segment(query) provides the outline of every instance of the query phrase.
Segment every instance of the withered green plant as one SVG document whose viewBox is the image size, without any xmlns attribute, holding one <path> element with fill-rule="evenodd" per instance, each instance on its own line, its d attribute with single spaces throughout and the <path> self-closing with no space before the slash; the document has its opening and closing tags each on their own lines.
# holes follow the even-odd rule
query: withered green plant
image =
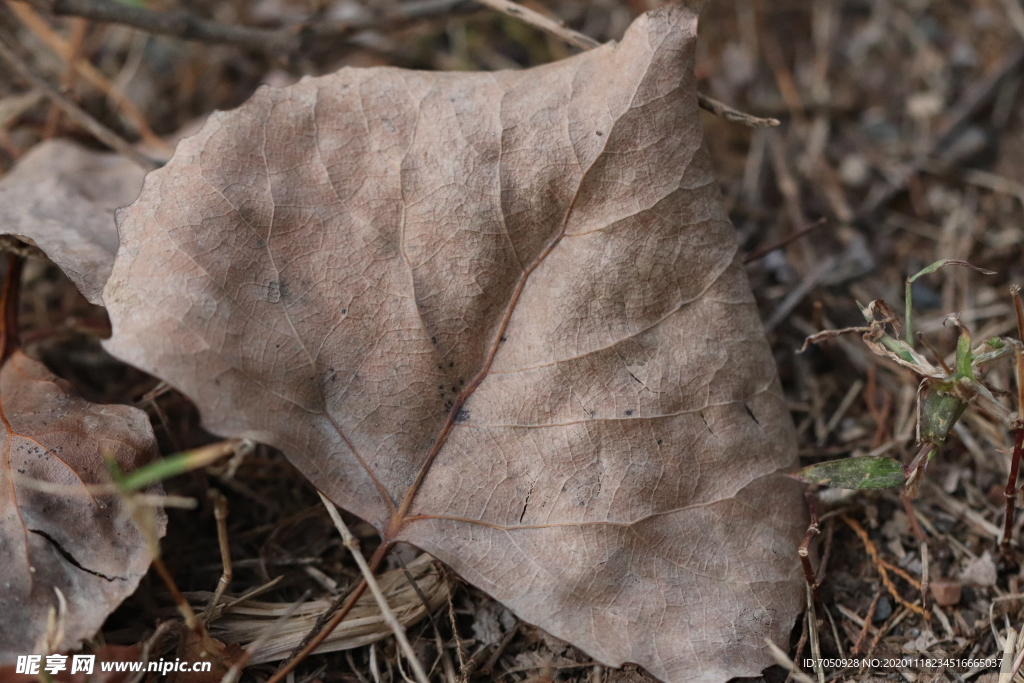
<svg viewBox="0 0 1024 683">
<path fill-rule="evenodd" d="M 867 326 L 822 331 L 807 338 L 802 351 L 810 345 L 848 333 L 859 333 L 872 352 L 911 370 L 921 377 L 918 389 L 916 455 L 906 464 L 887 456 L 865 456 L 848 458 L 811 465 L 793 474 L 794 478 L 811 485 L 862 490 L 905 487 L 901 493 L 914 533 L 924 539 L 911 506 L 929 463 L 946 441 L 954 426 L 970 405 L 977 404 L 1014 431 L 1014 448 L 1005 492 L 1006 508 L 1001 548 L 1008 552 L 1015 507 L 1016 485 L 1024 436 L 1024 355 L 1021 341 L 1003 337 L 992 337 L 974 346 L 970 331 L 954 313 L 946 318 L 960 330 L 953 367 L 949 367 L 938 353 L 932 353 L 935 364 L 915 349 L 912 327 L 912 283 L 920 277 L 951 265 L 969 267 L 984 274 L 995 274 L 959 260 L 945 259 L 931 264 L 906 280 L 904 326 L 887 302 L 879 299 L 860 307 Z M 1011 352 L 1015 352 L 1018 394 L 1017 412 L 1013 413 L 997 400 L 983 380 L 985 365 Z M 808 558 L 808 545 L 819 532 L 815 505 L 809 496 L 812 520 L 799 552 L 808 583 L 814 586 L 815 576 Z M 1024 340 L 1024 311 L 1018 286 L 1012 286 L 1011 293 L 1014 301 L 1019 337 Z M 931 351 L 921 335 L 918 339 Z"/>
</svg>

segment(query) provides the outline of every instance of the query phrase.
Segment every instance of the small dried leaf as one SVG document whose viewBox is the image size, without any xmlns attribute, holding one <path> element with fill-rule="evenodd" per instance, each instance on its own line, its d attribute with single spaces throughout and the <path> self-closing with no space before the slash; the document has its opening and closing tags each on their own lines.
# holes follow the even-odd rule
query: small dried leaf
<svg viewBox="0 0 1024 683">
<path fill-rule="evenodd" d="M 77 648 L 83 639 L 91 637 L 114 608 L 132 593 L 152 560 L 146 541 L 117 495 L 91 495 L 83 485 L 107 482 L 104 452 L 115 459 L 121 468 L 128 471 L 156 455 L 156 441 L 145 413 L 129 406 L 92 404 L 74 395 L 69 385 L 51 374 L 42 364 L 17 351 L 0 369 L 0 527 L 0 615 L 0 664 L 13 661 L 16 656 L 37 652 L 47 624 L 47 615 L 57 604 L 55 587 L 67 598 L 67 609 L 62 626 L 64 636 L 56 648 L 65 651 Z M 60 493 L 41 491 L 30 479 L 65 489 Z M 162 512 L 156 518 L 154 531 L 162 536 L 165 522 Z"/>
<path fill-rule="evenodd" d="M 894 459 L 882 456 L 864 456 L 830 461 L 813 465 L 802 469 L 791 476 L 806 483 L 849 489 L 882 489 L 902 486 L 906 479 L 903 465 Z"/>
<path fill-rule="evenodd" d="M 90 302 L 102 305 L 101 293 L 111 270 L 118 245 L 114 209 L 128 205 L 137 197 L 142 186 L 144 171 L 133 162 L 118 154 L 89 151 L 70 141 L 55 139 L 38 144 L 19 160 L 14 169 L 0 180 L 0 233 L 15 236 L 37 246 L 63 270 Z"/>
</svg>

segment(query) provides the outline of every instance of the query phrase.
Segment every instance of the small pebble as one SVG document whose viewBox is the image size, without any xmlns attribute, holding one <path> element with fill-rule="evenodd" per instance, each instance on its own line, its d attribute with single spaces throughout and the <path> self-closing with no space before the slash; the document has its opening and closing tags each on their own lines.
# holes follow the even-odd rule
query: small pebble
<svg viewBox="0 0 1024 683">
<path fill-rule="evenodd" d="M 873 618 L 873 623 L 878 624 L 882 623 L 892 615 L 893 611 L 893 607 L 888 596 L 881 596 L 876 606 L 876 609 Z"/>
<path fill-rule="evenodd" d="M 953 579 L 943 578 L 939 578 L 932 581 L 930 585 L 930 591 L 935 603 L 942 607 L 954 606 L 960 602 L 962 593 L 962 588 L 960 583 Z"/>
</svg>

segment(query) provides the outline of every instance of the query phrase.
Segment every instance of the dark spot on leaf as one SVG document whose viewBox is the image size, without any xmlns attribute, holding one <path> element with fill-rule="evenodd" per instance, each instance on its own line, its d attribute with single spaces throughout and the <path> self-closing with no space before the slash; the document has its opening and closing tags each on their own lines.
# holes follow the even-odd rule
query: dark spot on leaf
<svg viewBox="0 0 1024 683">
<path fill-rule="evenodd" d="M 282 283 L 278 281 L 272 281 L 267 284 L 265 297 L 268 302 L 273 303 L 279 302 L 282 297 Z"/>
<path fill-rule="evenodd" d="M 507 336 L 503 335 L 500 338 L 500 342 L 504 342 L 507 341 Z"/>
<path fill-rule="evenodd" d="M 702 411 L 700 414 L 701 418 L 709 432 L 713 435 L 715 434 L 714 432 L 711 428 L 706 418 L 703 413 Z"/>
<path fill-rule="evenodd" d="M 455 423 L 463 423 L 467 422 L 470 418 L 470 412 L 464 408 L 460 408 L 457 413 L 455 419 Z"/>
<path fill-rule="evenodd" d="M 604 133 L 601 131 L 596 131 L 596 135 L 599 136 L 603 136 Z"/>
<path fill-rule="evenodd" d="M 436 336 L 432 336 L 434 337 L 431 337 L 431 342 L 435 345 L 437 344 L 437 340 Z"/>
<path fill-rule="evenodd" d="M 449 365 L 449 367 L 453 367 L 454 366 L 454 362 L 450 362 Z"/>
<path fill-rule="evenodd" d="M 659 446 L 663 444 L 663 440 L 661 439 L 657 439 L 657 445 L 659 445 Z"/>
<path fill-rule="evenodd" d="M 341 312 L 342 315 L 346 315 L 347 313 L 347 309 L 342 309 Z"/>
<path fill-rule="evenodd" d="M 625 413 L 626 416 L 631 416 L 633 413 L 633 411 L 631 410 L 626 410 Z"/>
</svg>

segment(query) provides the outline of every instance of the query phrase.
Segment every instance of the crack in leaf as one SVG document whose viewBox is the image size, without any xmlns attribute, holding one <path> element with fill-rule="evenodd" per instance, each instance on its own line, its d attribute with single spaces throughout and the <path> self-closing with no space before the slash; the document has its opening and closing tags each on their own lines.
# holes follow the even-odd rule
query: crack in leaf
<svg viewBox="0 0 1024 683">
<path fill-rule="evenodd" d="M 127 579 L 121 576 L 109 576 L 100 572 L 90 569 L 81 564 L 76 558 L 53 537 L 45 531 L 36 529 L 28 529 L 28 531 L 41 537 L 51 544 L 51 545 L 66 561 L 78 569 L 89 574 L 96 576 L 109 582 L 116 581 L 126 581 Z"/>
</svg>

